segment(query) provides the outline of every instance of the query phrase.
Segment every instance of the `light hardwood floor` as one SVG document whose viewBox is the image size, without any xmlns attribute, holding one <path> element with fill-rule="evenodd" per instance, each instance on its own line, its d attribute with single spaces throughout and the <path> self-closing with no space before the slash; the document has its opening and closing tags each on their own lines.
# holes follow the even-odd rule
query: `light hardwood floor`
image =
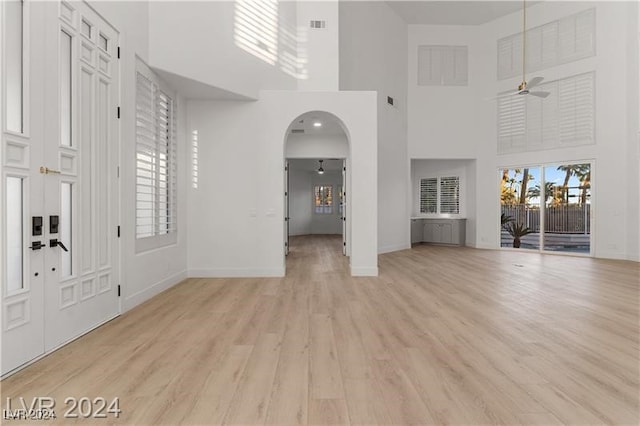
<svg viewBox="0 0 640 426">
<path fill-rule="evenodd" d="M 637 263 L 517 252 L 426 246 L 380 256 L 379 278 L 350 278 L 346 259 L 340 255 L 341 239 L 330 237 L 298 237 L 293 240 L 285 279 L 189 279 L 2 382 L 2 399 L 51 395 L 61 407 L 66 396 L 119 397 L 123 415 L 116 422 L 130 424 L 362 424 L 639 424 L 639 309 L 640 267 Z M 108 424 L 116 420 L 95 420 L 95 424 Z"/>
</svg>

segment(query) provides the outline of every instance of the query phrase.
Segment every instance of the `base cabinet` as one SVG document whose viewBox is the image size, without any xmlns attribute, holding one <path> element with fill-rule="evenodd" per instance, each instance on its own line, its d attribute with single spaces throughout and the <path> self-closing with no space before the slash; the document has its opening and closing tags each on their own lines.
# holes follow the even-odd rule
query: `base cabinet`
<svg viewBox="0 0 640 426">
<path fill-rule="evenodd" d="M 465 235 L 466 223 L 465 219 L 457 219 L 439 218 L 437 219 L 412 219 L 411 234 L 412 244 L 421 242 L 437 244 L 458 245 L 462 246 L 465 245 Z"/>
<path fill-rule="evenodd" d="M 424 219 L 411 219 L 411 243 L 414 244 L 423 242 L 424 226 Z"/>
</svg>

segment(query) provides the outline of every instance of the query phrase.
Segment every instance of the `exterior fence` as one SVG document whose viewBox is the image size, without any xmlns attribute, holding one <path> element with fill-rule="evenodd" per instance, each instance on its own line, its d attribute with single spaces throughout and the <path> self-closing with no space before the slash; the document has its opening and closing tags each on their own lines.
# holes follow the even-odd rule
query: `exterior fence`
<svg viewBox="0 0 640 426">
<path fill-rule="evenodd" d="M 544 229 L 545 233 L 578 234 L 590 234 L 590 224 L 591 220 L 590 204 L 574 204 L 572 205 L 563 205 L 545 208 L 545 224 Z M 540 232 L 540 208 L 537 206 L 528 206 L 524 204 L 518 204 L 514 205 L 501 205 L 501 213 L 511 217 L 519 223 L 523 223 L 535 232 Z"/>
</svg>

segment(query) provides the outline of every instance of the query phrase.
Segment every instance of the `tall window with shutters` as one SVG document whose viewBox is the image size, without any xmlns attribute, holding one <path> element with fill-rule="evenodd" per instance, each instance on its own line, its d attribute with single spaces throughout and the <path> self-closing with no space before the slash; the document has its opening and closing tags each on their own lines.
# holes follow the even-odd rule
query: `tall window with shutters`
<svg viewBox="0 0 640 426">
<path fill-rule="evenodd" d="M 596 17 L 595 8 L 590 8 L 579 13 L 564 17 L 526 30 L 526 71 L 530 73 L 593 56 L 595 55 L 595 25 Z M 517 33 L 497 40 L 497 79 L 501 80 L 513 77 L 519 77 L 522 73 L 522 32 Z"/>
<path fill-rule="evenodd" d="M 499 154 L 525 152 L 571 146 L 591 145 L 595 143 L 595 74 L 593 71 L 541 84 L 538 89 L 551 93 L 546 99 L 530 96 L 516 96 L 506 92 L 499 95 L 497 102 L 497 133 Z"/>
<path fill-rule="evenodd" d="M 446 176 L 441 177 L 425 178 L 420 180 L 420 213 L 427 214 L 460 214 L 460 178 L 457 176 Z"/>
<path fill-rule="evenodd" d="M 136 238 L 141 239 L 165 236 L 176 232 L 176 110 L 175 101 L 161 86 L 156 76 L 145 67 L 145 72 L 137 71 L 136 92 Z"/>
</svg>

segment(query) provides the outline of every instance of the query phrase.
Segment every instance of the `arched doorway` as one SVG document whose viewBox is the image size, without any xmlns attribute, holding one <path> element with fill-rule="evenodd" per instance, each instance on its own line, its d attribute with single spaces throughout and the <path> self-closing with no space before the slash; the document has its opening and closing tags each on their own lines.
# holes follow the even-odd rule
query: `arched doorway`
<svg viewBox="0 0 640 426">
<path fill-rule="evenodd" d="M 338 249 L 347 257 L 350 253 L 350 211 L 349 207 L 350 191 L 350 175 L 349 170 L 350 146 L 348 132 L 343 122 L 333 114 L 322 111 L 310 111 L 296 117 L 289 125 L 285 138 L 284 150 L 285 172 L 285 204 L 284 251 L 287 256 L 292 248 L 292 236 L 336 236 L 340 236 Z"/>
</svg>

